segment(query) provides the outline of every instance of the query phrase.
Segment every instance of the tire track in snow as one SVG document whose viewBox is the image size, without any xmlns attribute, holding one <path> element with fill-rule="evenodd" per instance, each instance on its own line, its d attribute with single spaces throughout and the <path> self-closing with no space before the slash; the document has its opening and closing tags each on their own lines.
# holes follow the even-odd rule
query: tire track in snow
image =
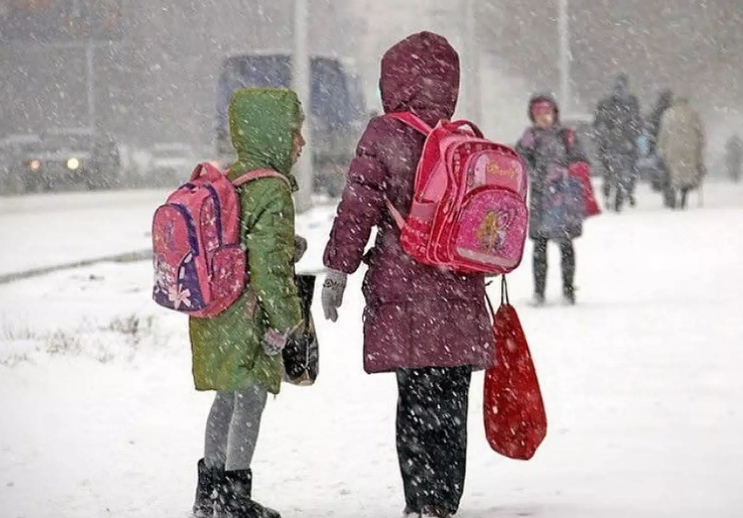
<svg viewBox="0 0 743 518">
<path fill-rule="evenodd" d="M 7 284 L 36 277 L 42 276 L 61 271 L 72 270 L 91 266 L 102 263 L 130 263 L 144 261 L 148 261 L 152 259 L 152 249 L 143 249 L 137 251 L 127 252 L 50 266 L 37 268 L 0 275 L 0 285 Z M 320 275 L 326 272 L 326 269 L 319 269 L 299 271 L 296 273 L 307 275 Z"/>
</svg>

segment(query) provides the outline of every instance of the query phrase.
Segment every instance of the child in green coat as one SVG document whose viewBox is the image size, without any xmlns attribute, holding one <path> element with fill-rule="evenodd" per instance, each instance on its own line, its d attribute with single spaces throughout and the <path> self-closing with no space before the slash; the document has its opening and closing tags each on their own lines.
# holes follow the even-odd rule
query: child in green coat
<svg viewBox="0 0 743 518">
<path fill-rule="evenodd" d="M 189 324 L 193 361 L 193 373 L 196 390 L 217 390 L 206 428 L 205 454 L 198 464 L 198 486 L 193 511 L 196 518 L 211 517 L 216 513 L 221 518 L 280 518 L 279 514 L 251 500 L 252 472 L 250 468 L 267 394 L 279 392 L 283 368 L 281 352 L 290 337 L 301 324 L 300 302 L 294 280 L 295 242 L 292 192 L 287 183 L 275 178 L 263 178 L 238 187 L 241 209 L 241 241 L 248 254 L 249 284 L 242 296 L 227 310 L 213 318 L 191 318 Z M 234 94 L 229 111 L 231 136 L 238 158 L 228 174 L 231 180 L 256 169 L 272 169 L 284 175 L 296 191 L 296 181 L 290 172 L 305 143 L 301 132 L 303 117 L 300 103 L 295 93 L 285 89 L 243 89 Z"/>
</svg>

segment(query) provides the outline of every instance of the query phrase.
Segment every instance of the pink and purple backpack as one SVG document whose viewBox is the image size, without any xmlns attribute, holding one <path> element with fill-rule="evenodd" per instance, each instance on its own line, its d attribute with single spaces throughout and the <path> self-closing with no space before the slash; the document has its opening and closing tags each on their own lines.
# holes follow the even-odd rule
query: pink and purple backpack
<svg viewBox="0 0 743 518">
<path fill-rule="evenodd" d="M 410 112 L 388 114 L 427 136 L 416 172 L 414 199 L 407 220 L 388 200 L 388 206 L 401 232 L 401 245 L 406 252 L 419 262 L 461 273 L 505 274 L 517 268 L 522 259 L 528 224 L 528 209 L 526 203 L 528 184 L 528 172 L 520 156 L 509 147 L 487 140 L 476 126 L 468 121 L 440 121 L 434 129 Z"/>
<path fill-rule="evenodd" d="M 232 305 L 245 290 L 247 256 L 241 245 L 240 232 L 240 203 L 236 187 L 260 178 L 273 177 L 289 182 L 284 176 L 272 170 L 258 170 L 247 173 L 232 182 L 227 176 L 209 163 L 201 163 L 194 169 L 189 182 L 176 189 L 155 212 L 152 225 L 154 276 L 153 299 L 161 306 L 196 317 L 208 318 L 217 315 Z"/>
</svg>

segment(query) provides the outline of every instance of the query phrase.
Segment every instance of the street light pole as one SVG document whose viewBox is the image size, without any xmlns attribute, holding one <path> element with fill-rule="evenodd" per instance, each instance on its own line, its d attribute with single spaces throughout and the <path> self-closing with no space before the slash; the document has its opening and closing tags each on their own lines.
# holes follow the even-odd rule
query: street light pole
<svg viewBox="0 0 743 518">
<path fill-rule="evenodd" d="M 468 96 L 467 117 L 482 125 L 481 92 L 480 59 L 480 50 L 478 45 L 477 36 L 476 0 L 465 0 L 465 33 L 464 37 L 466 57 L 464 61 L 470 65 L 466 70 L 466 75 L 469 79 L 468 84 Z"/>
<path fill-rule="evenodd" d="M 91 40 L 86 41 L 87 82 L 87 95 L 88 117 L 88 125 L 91 130 L 95 130 L 96 124 L 96 108 L 95 75 L 95 43 Z"/>
<path fill-rule="evenodd" d="M 311 94 L 310 73 L 311 59 L 309 47 L 309 0 L 294 0 L 294 48 L 292 61 L 293 65 L 293 88 L 302 102 L 305 115 L 305 121 L 303 133 L 307 143 L 303 152 L 295 167 L 299 186 L 299 190 L 296 195 L 296 206 L 299 213 L 310 209 L 312 205 L 313 181 L 313 172 L 311 122 Z"/>
<path fill-rule="evenodd" d="M 570 76 L 570 62 L 571 58 L 570 51 L 569 16 L 569 0 L 558 0 L 558 22 L 559 44 L 559 73 L 560 77 L 559 81 L 560 89 L 559 95 L 563 111 L 568 112 L 571 107 Z"/>
</svg>

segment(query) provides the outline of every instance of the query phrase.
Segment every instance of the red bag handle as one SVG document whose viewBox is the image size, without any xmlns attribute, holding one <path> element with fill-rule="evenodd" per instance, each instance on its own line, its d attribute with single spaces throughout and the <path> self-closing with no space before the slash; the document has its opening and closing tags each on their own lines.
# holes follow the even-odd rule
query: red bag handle
<svg viewBox="0 0 743 518">
<path fill-rule="evenodd" d="M 508 294 L 507 286 L 506 275 L 501 275 L 501 306 L 505 305 L 510 307 L 510 302 Z M 488 294 L 486 292 L 486 300 L 488 308 L 489 309 L 492 321 L 495 322 L 495 311 L 491 300 Z M 490 283 L 486 284 L 490 286 Z"/>
<path fill-rule="evenodd" d="M 190 177 L 190 181 L 195 181 L 202 176 L 213 177 L 223 174 L 218 169 L 208 162 L 202 162 L 197 165 L 192 172 Z"/>
</svg>

